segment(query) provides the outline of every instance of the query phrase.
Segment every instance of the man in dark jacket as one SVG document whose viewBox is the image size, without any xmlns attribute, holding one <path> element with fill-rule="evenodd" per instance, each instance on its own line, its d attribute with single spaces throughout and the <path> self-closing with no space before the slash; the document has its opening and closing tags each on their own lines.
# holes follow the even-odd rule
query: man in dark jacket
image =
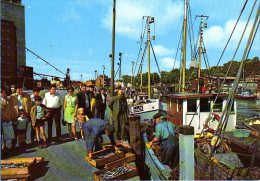
<svg viewBox="0 0 260 181">
<path fill-rule="evenodd" d="M 116 147 L 116 143 L 113 135 L 115 130 L 114 126 L 109 124 L 109 122 L 98 118 L 92 118 L 85 124 L 83 126 L 84 133 L 85 137 L 86 147 L 88 154 L 88 158 L 91 159 L 92 159 L 92 155 L 93 151 L 97 151 L 101 149 L 101 145 L 100 144 L 99 139 L 103 134 L 107 134 L 110 140 L 112 145 L 115 147 L 115 151 L 119 151 L 120 150 Z"/>
<path fill-rule="evenodd" d="M 115 135 L 116 139 L 121 140 L 126 140 L 126 134 L 125 127 L 127 123 L 128 125 L 128 117 L 127 119 L 128 111 L 128 107 L 127 102 L 122 90 L 118 90 L 118 96 L 116 96 L 112 97 L 108 105 L 108 106 L 112 112 L 112 120 L 115 127 Z"/>
<path fill-rule="evenodd" d="M 77 94 L 77 102 L 76 111 L 79 108 L 84 108 L 84 113 L 88 116 L 89 120 L 91 118 L 93 118 L 93 116 L 90 110 L 91 110 L 91 100 L 89 94 L 86 89 L 86 85 L 85 84 L 81 84 L 80 89 L 81 87 L 81 91 Z M 75 115 L 76 117 L 76 112 Z"/>
</svg>

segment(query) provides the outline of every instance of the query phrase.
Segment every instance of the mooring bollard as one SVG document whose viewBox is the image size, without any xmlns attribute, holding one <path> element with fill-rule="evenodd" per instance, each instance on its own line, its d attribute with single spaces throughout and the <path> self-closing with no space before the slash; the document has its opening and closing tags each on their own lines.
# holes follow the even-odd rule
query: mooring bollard
<svg viewBox="0 0 260 181">
<path fill-rule="evenodd" d="M 186 125 L 182 126 L 181 126 L 179 130 L 179 147 L 180 161 L 179 159 L 180 167 L 180 180 L 194 180 L 194 137 L 194 127 Z"/>
<path fill-rule="evenodd" d="M 142 151 L 141 153 L 141 131 L 140 116 L 138 115 L 130 115 L 128 116 L 129 122 L 129 130 L 130 140 L 130 144 L 137 155 L 141 155 Z"/>
</svg>

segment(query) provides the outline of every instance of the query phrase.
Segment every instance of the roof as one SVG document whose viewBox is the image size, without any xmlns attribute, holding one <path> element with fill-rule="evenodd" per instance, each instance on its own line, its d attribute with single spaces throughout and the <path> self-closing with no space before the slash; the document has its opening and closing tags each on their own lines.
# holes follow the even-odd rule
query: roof
<svg viewBox="0 0 260 181">
<path fill-rule="evenodd" d="M 177 99 L 190 99 L 203 98 L 207 98 L 214 97 L 218 94 L 207 94 L 203 93 L 205 94 L 201 93 L 178 93 L 174 94 L 170 94 L 166 96 L 169 97 Z M 226 97 L 229 95 L 227 94 L 220 94 L 219 97 Z"/>
</svg>

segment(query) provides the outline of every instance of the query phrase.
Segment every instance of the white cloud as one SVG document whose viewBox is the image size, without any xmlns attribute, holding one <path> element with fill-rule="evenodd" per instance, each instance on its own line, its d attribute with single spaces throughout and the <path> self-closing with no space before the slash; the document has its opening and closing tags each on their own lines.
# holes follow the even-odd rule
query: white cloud
<svg viewBox="0 0 260 181">
<path fill-rule="evenodd" d="M 224 48 L 225 44 L 226 44 L 231 33 L 235 25 L 236 21 L 234 20 L 228 20 L 224 25 L 224 26 L 215 25 L 210 27 L 210 28 L 205 30 L 204 38 L 205 44 L 206 47 L 217 48 Z M 235 48 L 236 48 L 237 45 L 241 37 L 244 30 L 245 24 L 246 26 L 246 21 L 242 21 L 238 23 L 235 31 L 234 32 L 229 45 L 228 47 Z M 243 39 L 243 43 L 246 42 L 252 26 L 252 22 L 249 22 L 248 26 Z"/>
<path fill-rule="evenodd" d="M 170 49 L 165 47 L 162 45 L 157 45 L 153 47 L 155 48 L 154 49 L 156 56 L 167 56 L 171 55 L 176 51 L 174 49 Z"/>
<path fill-rule="evenodd" d="M 73 7 L 67 7 L 64 12 L 61 16 L 61 20 L 64 22 L 71 21 L 77 21 L 81 19 L 81 17 L 77 10 Z"/>
<path fill-rule="evenodd" d="M 180 18 L 182 14 L 183 8 L 182 2 L 173 2 L 170 0 L 164 0 L 163 2 L 156 0 L 141 0 L 143 1 L 135 0 L 126 0 L 122 1 L 117 1 L 116 8 L 116 33 L 135 39 L 137 39 L 140 37 L 142 24 L 142 16 L 154 16 L 155 18 L 156 34 L 171 31 L 175 23 L 177 23 Z M 111 31 L 112 29 L 112 4 L 107 5 L 107 10 L 105 16 L 102 20 L 104 27 Z M 153 24 L 150 26 L 153 28 Z M 152 29 L 151 33 L 153 33 L 153 29 Z"/>
<path fill-rule="evenodd" d="M 160 63 L 160 67 L 161 69 L 164 68 L 168 70 L 172 70 L 173 69 L 173 65 L 175 69 L 176 68 L 179 68 L 180 63 L 181 62 L 177 61 L 176 62 L 174 58 L 169 57 L 165 57 L 159 60 Z M 174 61 L 175 61 L 175 65 L 174 66 Z"/>
</svg>

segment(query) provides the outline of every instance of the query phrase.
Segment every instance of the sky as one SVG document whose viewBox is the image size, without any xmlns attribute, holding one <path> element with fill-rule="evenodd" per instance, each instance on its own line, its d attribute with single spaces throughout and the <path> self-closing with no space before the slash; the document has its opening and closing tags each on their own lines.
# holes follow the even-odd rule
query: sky
<svg viewBox="0 0 260 181">
<path fill-rule="evenodd" d="M 26 47 L 30 49 L 65 73 L 68 67 L 71 70 L 70 75 L 72 80 L 81 80 L 81 74 L 84 81 L 95 78 L 95 70 L 97 70 L 98 74 L 102 74 L 104 64 L 105 68 L 105 74 L 110 77 L 111 62 L 109 55 L 112 50 L 112 14 L 113 0 L 22 0 L 25 10 Z M 118 68 L 118 53 L 122 52 L 122 74 L 132 75 L 132 61 L 138 61 L 140 65 L 140 57 L 138 60 L 138 55 L 141 43 L 140 37 L 144 27 L 145 20 L 144 16 L 153 16 L 155 20 L 154 24 L 151 24 L 151 36 L 155 36 L 155 40 L 151 40 L 159 66 L 161 71 L 170 71 L 174 66 L 179 69 L 180 63 L 180 57 L 179 50 L 177 55 L 179 37 L 181 32 L 184 12 L 184 0 L 117 0 L 116 5 L 116 28 L 115 51 L 115 72 Z M 238 17 L 245 0 L 190 0 L 191 17 L 195 39 L 196 41 L 199 24 L 199 18 L 194 19 L 196 15 L 205 15 L 210 17 L 207 20 L 207 28 L 204 29 L 204 40 L 207 54 L 210 66 L 216 65 Z M 223 57 L 220 62 L 220 66 L 232 59 L 237 45 L 241 36 L 254 1 L 249 0 L 228 47 Z M 63 75 L 34 56 L 34 55 L 27 51 L 26 56 L 26 65 L 34 67 L 34 72 L 39 73 L 64 77 Z M 257 7 L 255 7 L 245 35 L 245 37 L 237 54 L 235 60 L 241 61 L 246 41 L 253 23 Z M 260 57 L 260 38 L 258 31 L 249 58 Z M 155 61 L 151 50 L 151 72 L 158 72 Z M 190 45 L 188 42 L 187 47 L 187 68 L 189 68 L 191 60 Z M 143 72 L 147 72 L 148 67 L 147 62 L 147 55 L 143 64 Z M 205 64 L 202 60 L 202 68 L 205 68 Z M 143 40 L 146 41 L 146 34 Z M 144 42 L 142 46 L 144 50 Z"/>
</svg>

